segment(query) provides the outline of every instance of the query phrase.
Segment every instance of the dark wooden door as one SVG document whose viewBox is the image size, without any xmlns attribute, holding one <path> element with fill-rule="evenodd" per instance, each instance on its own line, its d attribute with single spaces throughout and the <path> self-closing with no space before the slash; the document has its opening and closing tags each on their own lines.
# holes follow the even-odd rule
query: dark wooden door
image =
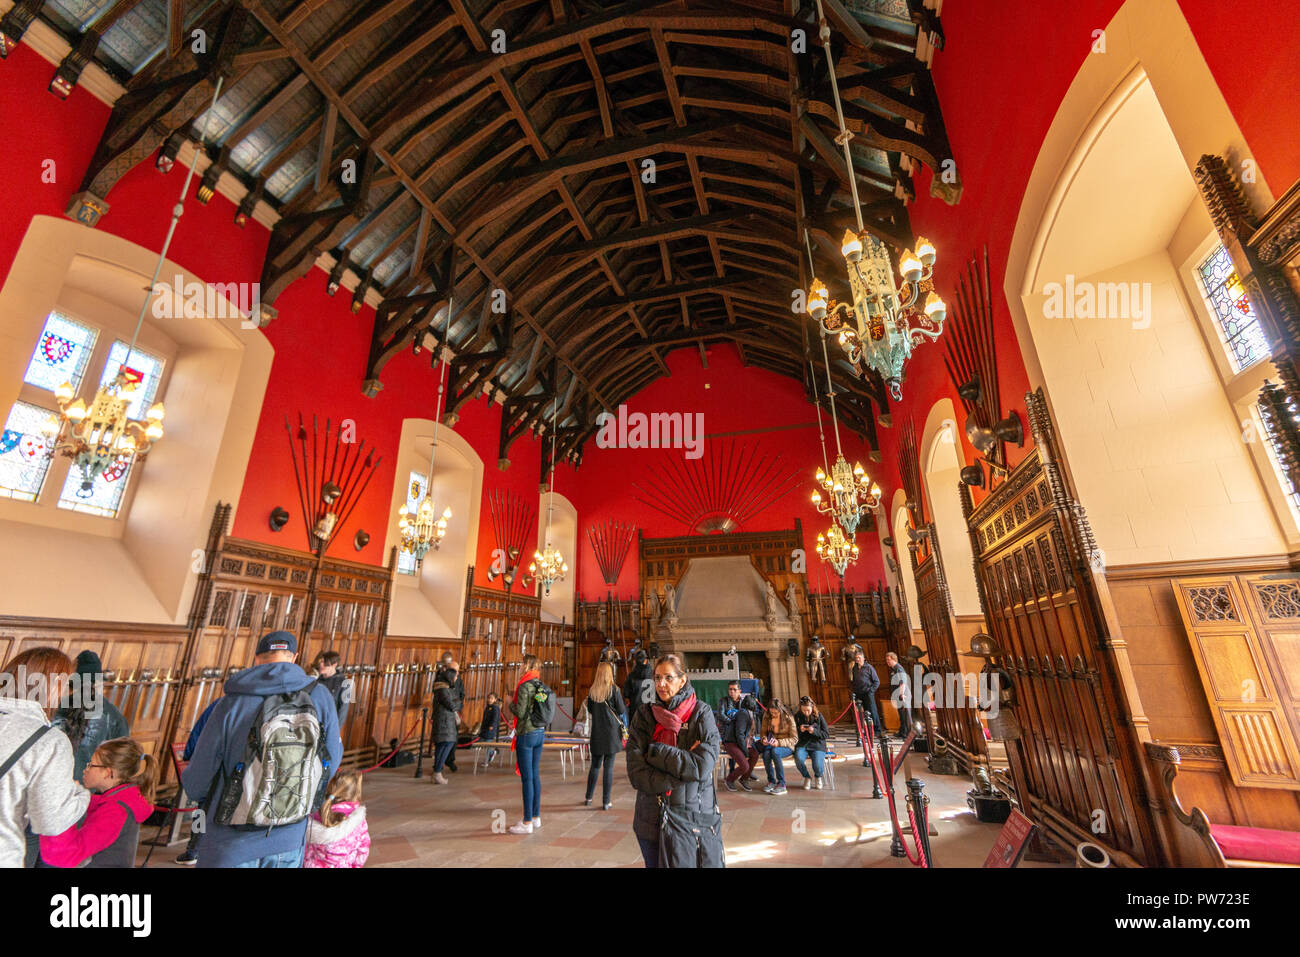
<svg viewBox="0 0 1300 957">
<path fill-rule="evenodd" d="M 1007 744 L 1014 785 L 1023 809 L 1058 843 L 1071 848 L 1085 840 L 1103 845 L 1119 863 L 1157 865 L 1149 781 L 1145 781 L 1135 724 L 1145 723 L 1136 695 L 1125 646 L 1112 640 L 1105 614 L 1105 585 L 1099 557 L 1082 507 L 1075 499 L 1059 466 L 1054 434 L 1041 390 L 1026 397 L 1036 447 L 977 508 L 973 508 L 969 489 L 963 486 L 962 496 L 975 556 L 977 579 L 989 629 L 1001 652 L 998 662 L 1011 676 L 1017 701 L 1012 709 L 1022 734 Z"/>
</svg>

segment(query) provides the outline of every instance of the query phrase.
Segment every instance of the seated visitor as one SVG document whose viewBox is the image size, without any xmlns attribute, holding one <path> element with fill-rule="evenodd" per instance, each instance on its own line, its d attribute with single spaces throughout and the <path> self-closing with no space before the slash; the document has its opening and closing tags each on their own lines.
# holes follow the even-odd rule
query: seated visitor
<svg viewBox="0 0 1300 957">
<path fill-rule="evenodd" d="M 40 837 L 41 861 L 52 867 L 130 868 L 134 866 L 141 824 L 154 812 L 153 799 L 158 777 L 157 762 L 132 739 L 119 738 L 102 743 L 92 756 L 83 773 L 83 783 L 92 793 L 84 819 L 61 834 Z"/>
<path fill-rule="evenodd" d="M 806 762 L 811 755 L 816 789 L 822 789 L 825 764 L 826 743 L 830 733 L 825 719 L 809 696 L 803 696 L 800 700 L 798 713 L 794 716 L 799 737 L 794 752 L 797 769 L 804 780 L 804 790 L 814 786 L 806 767 Z"/>
<path fill-rule="evenodd" d="M 732 761 L 734 766 L 723 782 L 729 791 L 736 791 L 738 786 L 747 792 L 752 790 L 748 783 L 751 778 L 752 764 L 750 754 L 758 755 L 753 748 L 753 717 L 750 711 L 742 706 L 742 696 L 739 682 L 734 680 L 729 683 L 727 696 L 720 702 L 719 721 L 722 747 Z"/>
<path fill-rule="evenodd" d="M 773 697 L 763 718 L 761 741 L 763 748 L 762 755 L 769 783 L 764 788 L 765 793 L 780 795 L 786 794 L 783 759 L 791 755 L 798 740 L 798 733 L 793 719 L 780 700 Z"/>
<path fill-rule="evenodd" d="M 483 711 L 478 732 L 476 736 L 478 741 L 495 741 L 499 738 L 501 713 L 498 698 L 495 693 L 489 692 L 486 699 L 486 703 Z M 497 756 L 497 749 L 490 749 L 485 760 L 485 764 L 490 765 Z"/>
</svg>

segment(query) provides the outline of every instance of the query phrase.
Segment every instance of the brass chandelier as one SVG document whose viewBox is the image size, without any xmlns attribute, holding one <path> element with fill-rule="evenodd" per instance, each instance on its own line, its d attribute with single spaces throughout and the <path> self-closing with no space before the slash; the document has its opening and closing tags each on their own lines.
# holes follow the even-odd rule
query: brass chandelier
<svg viewBox="0 0 1300 957">
<path fill-rule="evenodd" d="M 402 551 L 413 556 L 419 569 L 430 549 L 437 550 L 446 533 L 452 510 L 447 506 L 439 516 L 433 496 L 434 466 L 445 383 L 446 369 L 449 358 L 445 353 L 440 364 L 439 382 L 428 480 L 421 500 L 412 513 L 405 503 L 399 509 L 399 531 Z M 445 350 L 448 339 L 453 303 L 449 297 L 440 348 Z"/>
<path fill-rule="evenodd" d="M 165 416 L 164 403 L 156 402 L 147 410 L 144 423 L 131 418 L 132 393 L 142 384 L 142 375 L 129 364 L 178 224 L 203 145 L 202 139 L 196 148 L 178 200 L 173 208 L 170 224 L 128 348 L 111 382 L 100 385 L 89 407 L 81 398 L 74 398 L 76 390 L 70 381 L 60 384 L 54 392 L 60 415 L 48 417 L 42 427 L 49 457 L 57 453 L 70 458 L 80 473 L 81 483 L 76 493 L 79 498 L 93 498 L 95 480 L 121 460 L 143 460 L 151 448 L 164 434 L 162 423 Z M 209 130 L 224 78 L 218 77 L 208 115 Z"/>
<path fill-rule="evenodd" d="M 568 571 L 568 567 L 560 551 L 550 544 L 551 523 L 553 512 L 556 435 L 558 404 L 558 397 L 554 402 L 551 428 L 552 444 L 549 479 L 550 484 L 544 549 L 534 552 L 534 560 L 530 563 L 529 572 L 543 585 L 547 596 L 552 584 L 563 580 Z"/>
<path fill-rule="evenodd" d="M 851 535 L 846 537 L 837 524 L 832 524 L 827 532 L 818 534 L 815 550 L 820 557 L 829 564 L 838 575 L 843 577 L 848 565 L 859 558 L 859 548 L 855 543 Z"/>
<path fill-rule="evenodd" d="M 864 363 L 879 374 L 895 400 L 901 400 L 901 383 L 906 363 L 916 345 L 937 339 L 942 332 L 947 306 L 934 290 L 931 272 L 938 253 L 932 243 L 918 236 L 915 252 L 906 249 L 899 262 L 900 284 L 896 282 L 892 260 L 886 244 L 865 230 L 850 147 L 853 134 L 846 128 L 830 46 L 830 32 L 819 0 L 820 36 L 824 44 L 840 130 L 837 140 L 844 152 L 858 231 L 846 230 L 841 247 L 852 292 L 852 305 L 831 300 L 826 285 L 813 276 L 806 300 L 808 313 L 821 324 L 823 331 L 838 334 L 839 343 L 854 366 Z"/>
<path fill-rule="evenodd" d="M 850 537 L 854 535 L 863 517 L 879 505 L 882 495 L 880 487 L 873 482 L 860 462 L 851 466 L 843 453 L 839 434 L 833 383 L 826 344 L 826 334 L 823 329 L 821 339 L 827 378 L 827 393 L 830 404 L 837 455 L 835 462 L 829 469 L 825 467 L 826 453 L 824 434 L 821 430 L 820 403 L 817 404 L 819 428 L 823 453 L 823 467 L 818 468 L 815 475 L 816 482 L 829 496 L 823 500 L 822 491 L 814 490 L 811 497 L 812 503 L 819 513 L 832 516 L 832 520 Z M 810 264 L 812 248 L 808 245 Z M 810 362 L 810 371 L 816 376 Z M 805 243 L 809 239 L 805 231 Z"/>
</svg>

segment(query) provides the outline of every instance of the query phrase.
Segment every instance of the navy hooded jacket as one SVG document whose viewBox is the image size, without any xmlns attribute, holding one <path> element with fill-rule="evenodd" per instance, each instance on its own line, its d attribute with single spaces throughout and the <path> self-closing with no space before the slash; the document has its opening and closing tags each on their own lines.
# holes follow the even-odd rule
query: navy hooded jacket
<svg viewBox="0 0 1300 957">
<path fill-rule="evenodd" d="M 217 701 L 201 733 L 192 758 L 181 779 L 186 793 L 205 810 L 205 828 L 201 844 L 199 867 L 229 867 L 304 847 L 308 820 L 267 830 L 243 830 L 215 824 L 215 809 L 231 772 L 243 757 L 248 736 L 266 696 L 299 691 L 315 682 L 296 663 L 278 662 L 255 666 L 239 672 L 224 683 L 224 696 Z M 336 773 L 343 754 L 333 694 L 319 683 L 310 693 L 319 717 L 330 761 L 329 775 Z"/>
</svg>

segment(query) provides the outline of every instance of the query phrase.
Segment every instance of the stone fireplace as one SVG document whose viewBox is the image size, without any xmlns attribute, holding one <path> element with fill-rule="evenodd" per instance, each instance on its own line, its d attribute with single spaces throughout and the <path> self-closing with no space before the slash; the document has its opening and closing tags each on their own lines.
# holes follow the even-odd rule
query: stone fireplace
<svg viewBox="0 0 1300 957">
<path fill-rule="evenodd" d="M 789 656 L 788 641 L 800 639 L 801 623 L 773 591 L 748 556 L 736 556 L 691 558 L 676 587 L 668 585 L 652 635 L 662 653 L 723 655 L 733 648 L 749 657 L 759 653 L 767 658 L 770 679 L 769 694 L 789 702 L 797 702 L 806 682 L 800 658 Z"/>
</svg>

